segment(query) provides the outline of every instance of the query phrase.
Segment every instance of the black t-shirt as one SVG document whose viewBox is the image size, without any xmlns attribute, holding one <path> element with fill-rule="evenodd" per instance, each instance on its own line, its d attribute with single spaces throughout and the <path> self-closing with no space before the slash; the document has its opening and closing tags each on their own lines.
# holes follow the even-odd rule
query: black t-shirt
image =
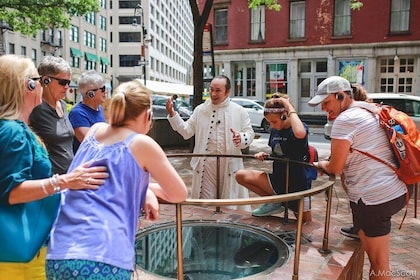
<svg viewBox="0 0 420 280">
<path fill-rule="evenodd" d="M 32 129 L 42 140 L 46 145 L 50 160 L 52 164 L 52 169 L 54 174 L 65 174 L 74 156 L 73 149 L 73 143 L 74 131 L 68 117 L 66 110 L 66 103 L 60 100 L 64 113 L 63 117 L 59 117 L 55 109 L 50 106 L 44 101 L 41 104 L 34 108 L 29 118 L 29 124 Z"/>
</svg>

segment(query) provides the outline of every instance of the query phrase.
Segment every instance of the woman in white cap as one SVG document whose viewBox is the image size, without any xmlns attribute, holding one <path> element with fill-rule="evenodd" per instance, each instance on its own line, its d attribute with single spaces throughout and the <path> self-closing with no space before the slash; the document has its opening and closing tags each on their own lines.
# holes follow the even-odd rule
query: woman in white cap
<svg viewBox="0 0 420 280">
<path fill-rule="evenodd" d="M 353 149 L 361 150 L 380 158 L 394 165 L 393 154 L 384 130 L 379 126 L 379 122 L 372 113 L 355 104 L 363 101 L 354 101 L 351 94 L 352 90 L 350 83 L 344 78 L 337 76 L 331 76 L 319 84 L 316 96 L 309 101 L 309 105 L 314 106 L 321 104 L 322 110 L 327 112 L 331 117 L 336 117 L 331 132 L 331 156 L 329 161 L 320 161 L 314 164 L 329 174 L 344 174 L 344 179 L 352 210 L 354 227 L 360 238 L 363 248 L 367 253 L 371 264 L 369 276 L 370 279 L 390 279 L 389 252 L 389 245 L 391 225 L 391 217 L 404 207 L 406 200 L 406 187 L 393 170 L 383 164 Z M 363 102 L 364 106 L 369 106 L 368 103 Z"/>
</svg>

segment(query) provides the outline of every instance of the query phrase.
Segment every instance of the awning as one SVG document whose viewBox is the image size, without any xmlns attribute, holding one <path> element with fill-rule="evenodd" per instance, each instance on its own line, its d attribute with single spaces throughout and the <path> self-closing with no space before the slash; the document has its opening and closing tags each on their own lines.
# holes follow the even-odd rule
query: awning
<svg viewBox="0 0 420 280">
<path fill-rule="evenodd" d="M 193 95 L 193 91 L 194 87 L 191 85 L 180 84 L 170 83 L 155 81 L 147 80 L 146 83 L 146 87 L 156 94 L 167 95 L 177 94 L 182 96 L 189 95 Z M 144 79 L 138 79 L 142 84 L 144 83 Z"/>
<path fill-rule="evenodd" d="M 101 63 L 104 65 L 110 65 L 110 64 L 109 60 L 105 57 L 101 57 Z"/>
<path fill-rule="evenodd" d="M 73 57 L 83 57 L 83 53 L 78 49 L 70 47 L 71 55 Z"/>
<path fill-rule="evenodd" d="M 88 61 L 95 62 L 99 62 L 98 56 L 97 55 L 86 52 L 85 53 L 86 58 Z"/>
</svg>

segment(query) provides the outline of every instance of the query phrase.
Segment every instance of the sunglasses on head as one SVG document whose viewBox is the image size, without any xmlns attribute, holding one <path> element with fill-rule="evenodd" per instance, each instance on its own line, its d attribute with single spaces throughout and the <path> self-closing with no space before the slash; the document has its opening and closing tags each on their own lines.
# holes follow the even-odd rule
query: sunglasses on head
<svg viewBox="0 0 420 280">
<path fill-rule="evenodd" d="M 59 85 L 64 86 L 68 86 L 71 82 L 71 80 L 57 78 L 55 77 L 49 76 L 49 78 L 57 81 Z"/>
<path fill-rule="evenodd" d="M 94 91 L 95 92 L 99 90 L 101 90 L 101 92 L 105 92 L 106 90 L 105 84 L 103 87 L 98 88 L 90 90 L 90 91 Z"/>
</svg>

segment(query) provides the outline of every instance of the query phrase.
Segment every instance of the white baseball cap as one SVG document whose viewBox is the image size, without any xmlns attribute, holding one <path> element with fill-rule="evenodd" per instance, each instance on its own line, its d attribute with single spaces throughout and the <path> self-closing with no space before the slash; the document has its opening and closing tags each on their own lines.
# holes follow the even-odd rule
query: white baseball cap
<svg viewBox="0 0 420 280">
<path fill-rule="evenodd" d="M 324 99 L 328 97 L 329 94 L 344 91 L 352 91 L 350 83 L 348 80 L 342 77 L 338 76 L 330 76 L 319 84 L 318 87 L 316 95 L 308 102 L 308 105 L 312 106 L 316 106 L 321 103 Z"/>
</svg>

